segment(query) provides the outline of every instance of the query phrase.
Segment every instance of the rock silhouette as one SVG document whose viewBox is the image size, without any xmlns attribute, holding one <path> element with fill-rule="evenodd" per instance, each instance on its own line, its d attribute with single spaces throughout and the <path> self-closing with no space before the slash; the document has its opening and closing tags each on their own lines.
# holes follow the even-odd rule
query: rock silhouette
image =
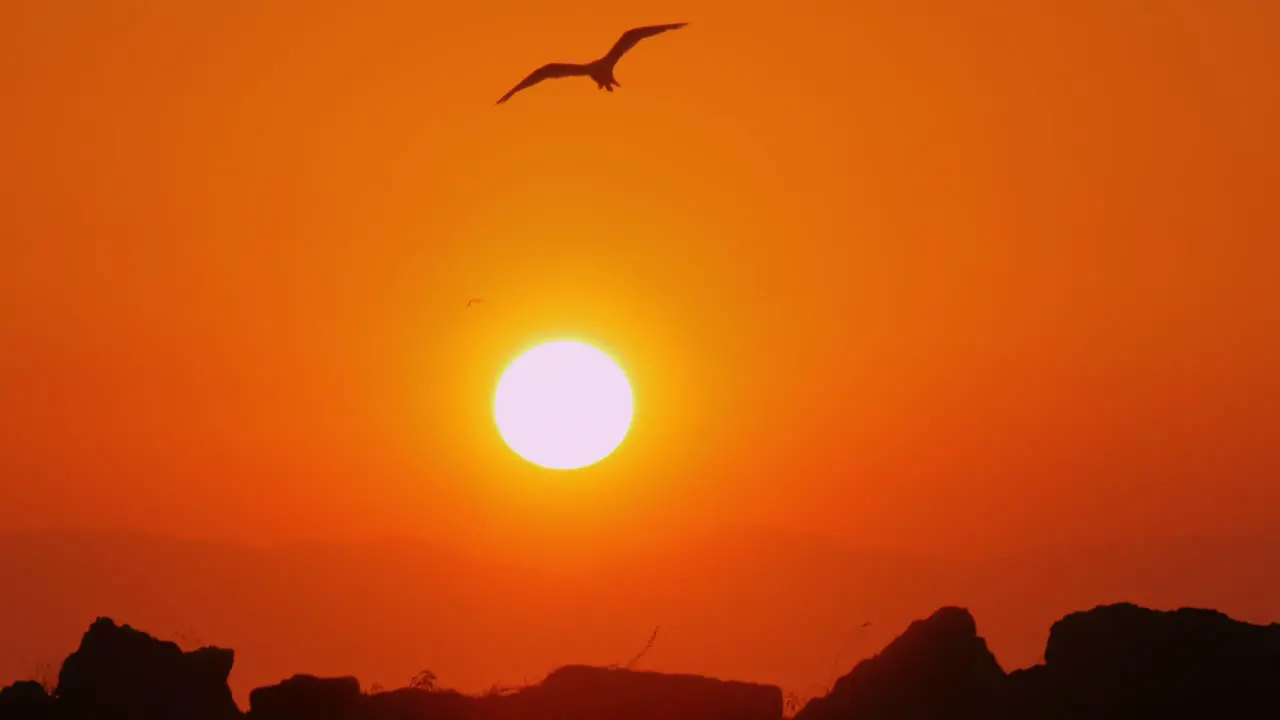
<svg viewBox="0 0 1280 720">
<path fill-rule="evenodd" d="M 484 698 L 474 698 L 451 690 L 439 691 L 430 691 L 414 688 L 402 688 L 368 695 L 363 703 L 363 717 L 381 720 L 456 720 L 480 716 L 481 712 L 478 708 L 484 704 Z"/>
<path fill-rule="evenodd" d="M 751 683 L 718 680 L 701 676 L 581 666 L 567 666 L 554 671 L 539 684 L 509 695 L 491 698 L 488 717 L 507 719 L 526 718 L 576 720 L 591 720 L 595 718 L 614 718 L 618 720 L 644 720 L 664 718 L 700 718 L 708 720 L 775 720 L 782 716 L 783 698 L 781 690 L 774 686 Z"/>
<path fill-rule="evenodd" d="M 1249 625 L 1212 610 L 1155 611 L 1127 603 L 1068 614 L 1052 626 L 1043 664 L 1010 673 L 1003 672 L 966 608 L 946 607 L 915 623 L 876 655 L 859 663 L 823 697 L 813 699 L 797 714 L 797 720 L 1140 720 L 1179 717 L 1250 719 L 1280 717 L 1280 625 Z M 449 690 L 407 688 L 375 693 L 362 692 L 357 678 L 298 675 L 251 692 L 248 713 L 238 710 L 227 683 L 235 655 L 230 650 L 208 647 L 189 652 L 106 618 L 98 618 L 63 665 L 52 697 L 36 682 L 22 681 L 0 690 L 0 720 L 240 720 L 584 720 L 600 718 L 619 720 L 781 720 L 783 698 L 779 687 L 685 675 L 582 666 L 560 667 L 538 684 L 512 691 L 470 696 Z"/>
<path fill-rule="evenodd" d="M 470 697 L 451 691 L 432 691 L 410 688 L 365 695 L 354 677 L 326 679 L 298 675 L 279 684 L 252 691 L 249 718 L 256 720 L 346 720 L 350 719 L 403 720 L 592 720 L 603 717 L 618 720 L 657 720 L 667 718 L 699 718 L 705 720 L 776 720 L 782 716 L 782 693 L 778 687 L 741 682 L 723 681 L 699 676 L 568 665 L 549 674 L 540 684 L 510 692 Z"/>
<path fill-rule="evenodd" d="M 276 685 L 256 689 L 251 692 L 249 717 L 277 720 L 342 720 L 357 716 L 363 696 L 358 679 L 353 677 L 321 678 L 310 675 L 297 675 Z"/>
<path fill-rule="evenodd" d="M 20 681 L 0 690 L 0 718 L 22 718 L 26 720 L 46 720 L 52 718 L 55 708 L 53 702 L 42 685 L 35 681 Z"/>
<path fill-rule="evenodd" d="M 1013 720 L 1152 720 L 1179 717 L 1248 719 L 1280 717 L 1280 625 L 1261 626 L 1237 621 L 1212 610 L 1155 611 L 1130 604 L 1116 604 L 1070 614 L 1053 625 L 1042 665 L 1005 674 L 988 651 L 968 611 L 948 607 L 913 625 L 879 654 L 862 662 L 837 682 L 829 695 L 813 700 L 797 716 L 797 720 L 1009 719 Z"/>
<path fill-rule="evenodd" d="M 239 707 L 248 709 L 250 691 L 302 672 L 349 674 L 397 687 L 428 664 L 457 687 L 479 691 L 501 678 L 537 680 L 557 666 L 589 658 L 622 663 L 659 620 L 665 627 L 658 643 L 665 668 L 774 683 L 807 696 L 823 693 L 837 677 L 942 604 L 964 604 L 973 614 L 988 645 L 1006 670 L 1042 663 L 1049 627 L 1068 613 L 1118 599 L 1217 609 L 1254 622 L 1280 621 L 1280 533 L 1274 538 L 1165 540 L 1137 545 L 1051 547 L 957 560 L 854 548 L 815 534 L 737 526 L 698 534 L 670 547 L 612 553 L 609 560 L 560 573 L 412 539 L 243 546 L 112 532 L 7 533 L 0 529 L 0 584 L 22 591 L 0 592 L 0 685 L 47 674 L 53 687 L 62 660 L 94 618 L 101 614 L 165 636 L 189 650 L 196 641 L 234 647 L 237 660 L 229 681 Z M 731 637 L 738 656 L 751 656 L 756 675 L 744 678 L 734 657 L 717 650 Z M 502 648 L 482 665 L 471 649 L 482 643 Z M 352 605 L 377 609 L 350 623 Z M 576 650 L 566 658 L 557 645 L 570 637 Z M 393 640 L 410 652 L 379 654 Z M 806 608 L 804 613 L 777 615 L 779 607 Z M 716 623 L 717 607 L 737 608 Z M 496 577 L 502 577 L 506 593 L 492 593 Z M 162 587 L 167 602 L 157 607 L 153 595 Z M 854 629 L 866 619 L 875 622 L 866 632 Z"/>
<path fill-rule="evenodd" d="M 227 649 L 208 647 L 184 653 L 177 644 L 158 640 L 127 625 L 119 626 L 107 618 L 98 618 L 83 636 L 79 648 L 64 660 L 59 676 L 56 701 L 58 718 L 129 718 L 133 720 L 167 720 L 174 717 L 192 720 L 222 720 L 241 716 L 227 683 L 234 661 L 234 651 Z"/>
<path fill-rule="evenodd" d="M 966 609 L 946 606 L 927 619 L 913 622 L 904 633 L 873 658 L 861 662 L 848 674 L 839 678 L 827 696 L 813 700 L 796 716 L 797 720 L 831 720 L 838 718 L 985 718 L 998 709 L 1006 675 L 977 632 L 975 620 Z"/>
<path fill-rule="evenodd" d="M 1045 664 L 1009 674 L 1010 716 L 1065 720 L 1069 718 L 1158 718 L 1187 717 L 1247 719 L 1280 717 L 1280 623 L 1263 626 L 1239 622 L 1217 611 L 1197 609 L 1157 612 L 1129 604 L 1117 604 L 1068 615 L 1053 625 L 1045 652 Z"/>
</svg>

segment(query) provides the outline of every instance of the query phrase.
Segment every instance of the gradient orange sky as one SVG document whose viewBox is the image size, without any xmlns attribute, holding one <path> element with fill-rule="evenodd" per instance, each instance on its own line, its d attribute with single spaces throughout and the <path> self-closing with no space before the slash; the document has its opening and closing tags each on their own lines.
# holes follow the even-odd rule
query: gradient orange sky
<svg viewBox="0 0 1280 720">
<path fill-rule="evenodd" d="M 878 0 L 793 3 L 338 0 L 55 0 L 3 4 L 0 23 L 0 526 L 9 530 L 116 529 L 249 544 L 410 536 L 555 569 L 745 524 L 815 532 L 854 546 L 968 559 L 1071 543 L 1120 544 L 1168 537 L 1274 535 L 1280 487 L 1280 85 L 1280 5 L 1262 0 Z M 556 336 L 588 340 L 614 355 L 632 378 L 637 404 L 632 434 L 609 461 L 564 475 L 530 466 L 503 447 L 489 405 L 499 371 L 529 344 Z M 584 79 L 546 83 L 494 108 L 494 100 L 543 61 L 593 59 L 630 26 L 679 20 L 689 27 L 643 42 L 617 66 L 621 88 L 607 96 Z"/>
</svg>

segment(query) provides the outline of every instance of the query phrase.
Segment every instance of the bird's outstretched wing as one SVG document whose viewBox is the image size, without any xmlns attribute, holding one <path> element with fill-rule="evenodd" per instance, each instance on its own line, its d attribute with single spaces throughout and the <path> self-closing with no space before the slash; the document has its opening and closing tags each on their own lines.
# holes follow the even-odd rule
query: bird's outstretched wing
<svg viewBox="0 0 1280 720">
<path fill-rule="evenodd" d="M 688 24 L 686 22 L 640 27 L 625 31 L 605 57 L 606 62 L 611 65 L 617 63 L 622 56 L 642 39 L 671 30 L 684 27 Z"/>
<path fill-rule="evenodd" d="M 497 104 L 502 104 L 512 97 L 517 92 L 547 79 L 586 75 L 589 74 L 586 66 L 578 64 L 558 63 L 550 63 L 534 71 L 497 101 Z"/>
</svg>

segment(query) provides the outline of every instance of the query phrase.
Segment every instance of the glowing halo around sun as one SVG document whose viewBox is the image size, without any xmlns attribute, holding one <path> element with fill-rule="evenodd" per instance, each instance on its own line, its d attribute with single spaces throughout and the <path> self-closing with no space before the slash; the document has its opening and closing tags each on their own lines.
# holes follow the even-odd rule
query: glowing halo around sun
<svg viewBox="0 0 1280 720">
<path fill-rule="evenodd" d="M 519 356 L 503 373 L 494 395 L 494 416 L 502 440 L 520 457 L 541 467 L 557 470 L 579 469 L 597 463 L 611 454 L 624 440 L 630 428 L 634 409 L 632 389 L 624 372 L 607 354 L 585 343 L 574 341 L 555 341 L 539 345 Z"/>
</svg>

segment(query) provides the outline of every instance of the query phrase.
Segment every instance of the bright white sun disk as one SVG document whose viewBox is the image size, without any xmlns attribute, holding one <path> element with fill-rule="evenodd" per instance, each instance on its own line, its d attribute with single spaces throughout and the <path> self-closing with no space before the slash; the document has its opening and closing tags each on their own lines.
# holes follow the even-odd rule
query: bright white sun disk
<svg viewBox="0 0 1280 720">
<path fill-rule="evenodd" d="M 537 346 L 517 358 L 503 374 L 495 393 L 494 412 L 500 435 L 512 450 L 526 460 L 546 468 L 562 470 L 582 468 L 603 460 L 621 444 L 629 430 L 633 414 L 632 390 L 624 372 L 607 354 L 587 344 L 573 341 L 556 341 Z"/>
</svg>

